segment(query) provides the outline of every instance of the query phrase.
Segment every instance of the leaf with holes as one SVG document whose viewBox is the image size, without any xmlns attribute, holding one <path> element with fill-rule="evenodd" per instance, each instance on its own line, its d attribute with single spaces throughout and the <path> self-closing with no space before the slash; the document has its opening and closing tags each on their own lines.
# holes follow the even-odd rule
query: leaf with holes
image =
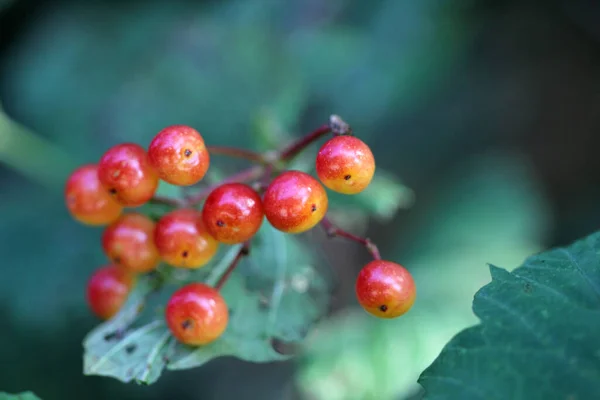
<svg viewBox="0 0 600 400">
<path fill-rule="evenodd" d="M 265 223 L 253 241 L 250 255 L 242 260 L 238 268 L 222 289 L 222 293 L 230 308 L 230 320 L 226 331 L 221 338 L 211 344 L 195 349 L 180 345 L 176 347 L 174 360 L 167 368 L 176 370 L 197 367 L 214 358 L 227 355 L 254 362 L 266 362 L 287 359 L 291 348 L 303 339 L 309 328 L 326 310 L 328 299 L 328 284 L 317 272 L 313 265 L 313 255 L 308 251 L 294 238 L 277 230 Z"/>
<path fill-rule="evenodd" d="M 110 376 L 125 382 L 135 381 L 139 383 L 150 384 L 158 379 L 165 367 L 176 370 L 197 367 L 217 357 L 230 356 L 253 362 L 266 362 L 287 359 L 297 343 L 303 339 L 311 325 L 325 312 L 328 301 L 328 283 L 316 270 L 313 264 L 314 255 L 305 249 L 297 239 L 274 229 L 265 223 L 253 240 L 250 254 L 242 260 L 222 289 L 222 294 L 230 308 L 230 320 L 224 335 L 214 342 L 201 347 L 186 346 L 175 341 L 162 319 L 148 304 L 157 282 L 157 276 L 148 276 L 141 278 L 122 310 L 118 315 L 93 330 L 84 341 L 84 374 Z M 179 277 L 177 269 L 164 268 L 163 275 L 157 275 L 172 285 L 163 288 L 162 295 L 168 295 L 183 283 L 201 280 L 213 287 L 239 252 L 242 245 L 237 245 L 219 253 L 219 259 L 197 272 Z M 167 300 L 157 301 L 153 293 L 153 300 L 164 305 Z"/>
<path fill-rule="evenodd" d="M 87 335 L 84 341 L 84 375 L 92 375 L 109 376 L 124 382 L 135 381 L 139 383 L 150 384 L 157 380 L 165 366 L 172 346 L 168 346 L 171 336 L 166 326 L 162 321 L 156 320 L 147 323 L 136 328 L 132 328 L 134 322 L 138 321 L 145 305 L 147 296 L 151 293 L 156 284 L 155 277 L 148 276 L 141 278 L 122 310 L 112 319 L 100 325 Z"/>
<path fill-rule="evenodd" d="M 449 342 L 433 364 L 422 373 L 419 381 L 425 389 L 428 399 L 512 399 L 516 400 L 553 399 L 586 399 L 597 398 L 600 391 L 600 231 L 567 247 L 554 249 L 529 258 L 523 265 L 510 272 L 491 265 L 492 282 L 478 291 L 473 302 L 473 310 L 481 320 L 480 324 L 462 331 Z"/>
</svg>

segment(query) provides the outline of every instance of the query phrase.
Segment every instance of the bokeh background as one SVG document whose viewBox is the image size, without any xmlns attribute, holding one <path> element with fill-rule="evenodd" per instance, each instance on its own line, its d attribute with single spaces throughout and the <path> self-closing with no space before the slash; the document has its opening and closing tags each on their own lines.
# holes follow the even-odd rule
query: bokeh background
<svg viewBox="0 0 600 400">
<path fill-rule="evenodd" d="M 477 321 L 469 309 L 474 292 L 490 280 L 486 262 L 513 269 L 528 255 L 554 245 L 565 244 L 598 228 L 600 217 L 600 3 L 590 0 L 453 0 L 374 0 L 74 1 L 0 0 L 0 98 L 5 114 L 0 119 L 0 391 L 34 390 L 43 400 L 84 399 L 382 399 L 403 399 L 421 396 L 415 379 L 454 334 Z M 402 202 L 393 217 L 359 221 L 354 228 L 376 240 L 385 256 L 406 265 L 414 274 L 420 294 L 413 311 L 397 321 L 375 321 L 358 308 L 353 295 L 354 277 L 368 257 L 364 249 L 334 240 L 318 246 L 338 280 L 330 315 L 310 334 L 306 350 L 294 362 L 254 365 L 231 359 L 219 359 L 203 367 L 183 372 L 168 372 L 152 387 L 125 385 L 109 379 L 81 375 L 82 337 L 98 322 L 87 312 L 82 289 L 90 272 L 105 262 L 98 242 L 102 230 L 83 227 L 70 220 L 62 201 L 63 181 L 75 165 L 96 160 L 113 143 L 132 140 L 145 145 L 165 125 L 180 123 L 198 127 L 208 143 L 262 149 L 269 143 L 264 134 L 298 136 L 326 122 L 331 113 L 342 115 L 374 150 L 379 168 L 394 174 L 412 191 L 411 201 Z"/>
</svg>

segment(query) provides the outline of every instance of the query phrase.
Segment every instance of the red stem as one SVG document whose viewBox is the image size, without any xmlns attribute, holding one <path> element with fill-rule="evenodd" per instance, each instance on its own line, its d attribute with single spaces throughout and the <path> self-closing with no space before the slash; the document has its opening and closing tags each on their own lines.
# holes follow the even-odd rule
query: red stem
<svg viewBox="0 0 600 400">
<path fill-rule="evenodd" d="M 166 205 L 174 207 L 180 207 L 184 205 L 184 201 L 180 199 L 161 196 L 155 196 L 149 200 L 149 203 L 154 204 Z"/>
<path fill-rule="evenodd" d="M 263 166 L 256 166 L 243 170 L 226 178 L 218 184 L 212 185 L 197 193 L 189 197 L 185 203 L 185 206 L 192 207 L 196 205 L 205 199 L 213 190 L 222 185 L 226 183 L 241 182 L 247 182 L 255 180 L 260 178 L 263 176 L 265 169 Z"/>
<path fill-rule="evenodd" d="M 341 237 L 360 244 L 366 248 L 375 260 L 381 260 L 381 256 L 377 246 L 368 238 L 359 237 L 351 233 L 345 231 L 335 226 L 326 215 L 321 221 L 321 225 L 324 229 L 329 237 Z"/>
<path fill-rule="evenodd" d="M 262 164 L 266 163 L 266 162 L 262 154 L 252 151 L 239 148 L 232 147 L 214 146 L 207 146 L 209 154 L 214 155 L 222 155 L 237 158 L 245 159 L 254 162 Z"/>
<path fill-rule="evenodd" d="M 220 290 L 226 282 L 241 260 L 241 259 L 249 254 L 250 248 L 250 241 L 246 241 L 242 246 L 234 259 L 223 274 L 215 285 L 215 289 Z"/>
<path fill-rule="evenodd" d="M 282 161 L 289 161 L 308 146 L 323 136 L 332 132 L 330 125 L 326 124 L 318 128 L 314 131 L 305 136 L 282 150 L 278 158 Z"/>
</svg>

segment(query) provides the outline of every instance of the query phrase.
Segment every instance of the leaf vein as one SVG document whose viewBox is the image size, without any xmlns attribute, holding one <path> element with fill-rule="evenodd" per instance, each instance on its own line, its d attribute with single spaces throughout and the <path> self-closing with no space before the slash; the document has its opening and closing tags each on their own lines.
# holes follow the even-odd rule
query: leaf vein
<svg viewBox="0 0 600 400">
<path fill-rule="evenodd" d="M 600 298 L 600 288 L 583 269 L 570 250 L 566 248 L 559 249 L 567 256 L 571 264 L 592 289 L 594 291 L 598 298 Z"/>
<path fill-rule="evenodd" d="M 493 297 L 491 297 L 484 293 L 480 293 L 479 297 L 492 303 L 493 303 L 499 307 L 515 317 L 527 330 L 531 332 L 536 339 L 541 342 L 542 340 L 538 333 L 530 323 L 526 320 L 524 316 L 520 314 L 503 302 Z"/>
</svg>

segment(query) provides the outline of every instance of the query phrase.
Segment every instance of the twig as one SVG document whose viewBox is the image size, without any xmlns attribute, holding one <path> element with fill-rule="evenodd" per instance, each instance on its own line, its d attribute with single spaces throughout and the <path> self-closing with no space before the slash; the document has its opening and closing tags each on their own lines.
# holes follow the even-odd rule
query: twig
<svg viewBox="0 0 600 400">
<path fill-rule="evenodd" d="M 151 204 L 166 205 L 174 207 L 181 207 L 184 205 L 184 201 L 181 199 L 168 197 L 160 196 L 155 196 L 149 200 L 150 205 Z"/>
<path fill-rule="evenodd" d="M 279 159 L 282 161 L 288 161 L 293 158 L 308 146 L 323 136 L 327 134 L 331 133 L 331 128 L 329 124 L 320 127 L 315 130 L 302 138 L 296 141 L 280 152 Z"/>
<path fill-rule="evenodd" d="M 241 171 L 226 178 L 217 184 L 209 186 L 201 191 L 187 198 L 184 206 L 192 207 L 203 201 L 214 189 L 226 183 L 241 182 L 250 182 L 261 178 L 265 171 L 265 166 L 255 166 Z"/>
<path fill-rule="evenodd" d="M 320 223 L 323 228 L 329 237 L 341 237 L 360 244 L 366 248 L 375 260 L 381 260 L 380 253 L 377 246 L 368 238 L 359 237 L 351 233 L 345 231 L 335 226 L 327 216 L 325 216 Z"/>
<path fill-rule="evenodd" d="M 234 259 L 219 279 L 215 285 L 215 289 L 220 290 L 239 263 L 241 259 L 249 254 L 250 250 L 250 242 L 248 241 L 243 244 L 243 245 Z"/>
<path fill-rule="evenodd" d="M 265 164 L 266 160 L 262 154 L 252 151 L 239 148 L 232 147 L 212 146 L 207 146 L 208 151 L 210 155 L 222 155 L 237 158 L 245 159 L 256 163 Z"/>
</svg>

